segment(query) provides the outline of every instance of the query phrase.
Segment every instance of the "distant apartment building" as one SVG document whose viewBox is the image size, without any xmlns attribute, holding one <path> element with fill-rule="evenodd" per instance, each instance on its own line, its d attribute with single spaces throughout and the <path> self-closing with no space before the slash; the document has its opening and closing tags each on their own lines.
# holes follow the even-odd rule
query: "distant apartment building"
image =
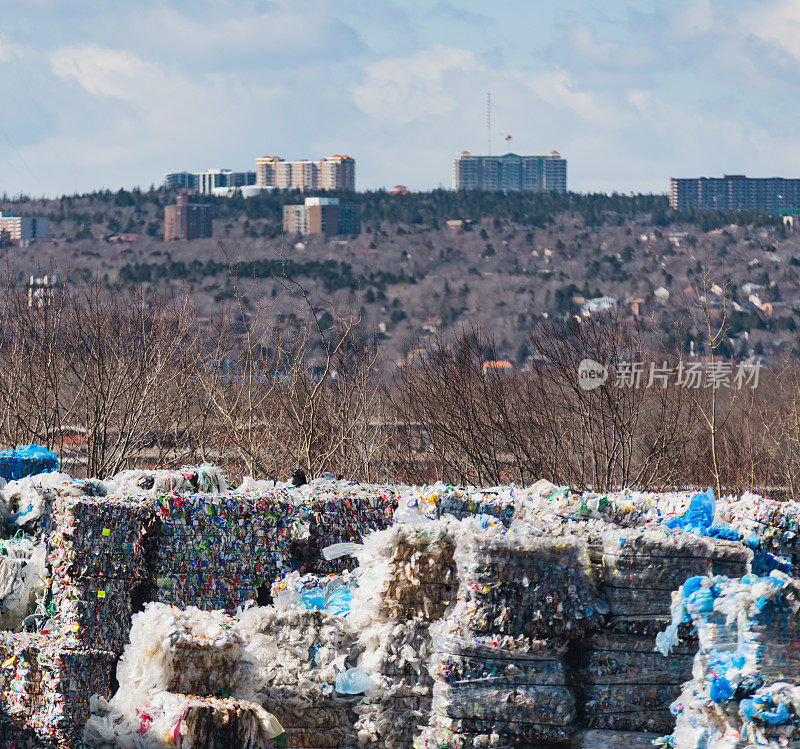
<svg viewBox="0 0 800 749">
<path fill-rule="evenodd" d="M 49 227 L 48 219 L 43 217 L 23 217 L 7 212 L 0 212 L 0 237 L 1 241 L 22 245 L 28 244 L 32 240 L 47 238 Z"/>
<path fill-rule="evenodd" d="M 355 160 L 348 156 L 339 154 L 316 161 L 304 160 L 288 161 L 276 156 L 265 156 L 256 160 L 256 185 L 264 187 L 273 187 L 281 189 L 316 190 L 332 190 L 355 191 Z"/>
<path fill-rule="evenodd" d="M 165 174 L 164 183 L 164 187 L 168 189 L 182 189 L 197 190 L 197 174 L 185 171 L 180 172 L 170 172 Z"/>
<path fill-rule="evenodd" d="M 255 185 L 256 179 L 256 173 L 252 171 L 238 172 L 227 169 L 211 169 L 200 172 L 171 172 L 165 174 L 164 186 L 168 189 L 187 189 L 203 195 L 227 195 L 233 190 L 241 187 Z"/>
<path fill-rule="evenodd" d="M 193 196 L 181 195 L 177 197 L 175 205 L 165 206 L 164 223 L 164 240 L 168 241 L 176 239 L 189 240 L 200 238 L 210 238 L 212 234 L 212 219 L 211 206 L 193 202 Z"/>
<path fill-rule="evenodd" d="M 743 175 L 725 175 L 720 178 L 671 178 L 669 204 L 675 210 L 747 210 L 778 213 L 800 211 L 800 179 L 773 178 L 749 178 Z"/>
<path fill-rule="evenodd" d="M 251 185 L 255 185 L 256 175 L 254 171 L 244 172 L 237 172 L 227 169 L 211 169 L 196 173 L 197 185 L 196 189 L 199 194 L 207 195 L 226 194 L 230 191 L 239 187 Z"/>
<path fill-rule="evenodd" d="M 567 161 L 555 150 L 548 155 L 532 156 L 522 156 L 511 153 L 500 156 L 479 156 L 465 151 L 454 161 L 454 186 L 456 190 L 471 189 L 498 191 L 520 191 L 565 193 L 567 189 Z"/>
<path fill-rule="evenodd" d="M 360 234 L 361 228 L 361 205 L 341 204 L 337 198 L 307 197 L 302 205 L 284 205 L 283 210 L 283 230 L 288 233 L 307 234 L 322 234 L 330 236 L 338 234 L 353 235 Z"/>
</svg>

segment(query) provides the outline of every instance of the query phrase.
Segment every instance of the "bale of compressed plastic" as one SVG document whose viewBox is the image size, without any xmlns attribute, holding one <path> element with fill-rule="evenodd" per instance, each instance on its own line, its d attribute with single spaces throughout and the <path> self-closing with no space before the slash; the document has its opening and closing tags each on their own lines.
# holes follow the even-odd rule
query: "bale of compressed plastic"
<svg viewBox="0 0 800 749">
<path fill-rule="evenodd" d="M 676 746 L 693 746 L 701 740 L 710 745 L 726 746 L 725 741 L 735 734 L 741 739 L 739 745 L 783 745 L 800 738 L 800 730 L 795 717 L 795 706 L 800 698 L 800 590 L 795 582 L 778 571 L 767 577 L 748 575 L 739 579 L 720 577 L 699 577 L 688 579 L 676 595 L 672 624 L 657 640 L 663 652 L 675 647 L 679 640 L 677 625 L 689 619 L 697 629 L 700 648 L 693 663 L 693 676 L 671 708 L 677 718 L 672 740 Z"/>
<path fill-rule="evenodd" d="M 11 481 L 38 474 L 57 471 L 59 466 L 58 456 L 46 447 L 29 444 L 31 445 L 18 445 L 14 450 L 8 449 L 0 451 L 0 476 L 7 481 Z"/>
<path fill-rule="evenodd" d="M 456 596 L 458 588 L 454 561 L 455 542 L 446 522 L 433 521 L 420 526 L 397 524 L 385 530 L 371 533 L 364 537 L 364 545 L 357 554 L 359 565 L 359 586 L 354 591 L 354 614 L 376 621 L 422 618 L 431 621 L 439 619 Z"/>
<path fill-rule="evenodd" d="M 602 535 L 602 588 L 612 616 L 669 616 L 672 591 L 678 588 L 688 577 L 711 573 L 714 545 L 711 540 L 697 535 L 668 529 L 663 526 L 650 526 L 640 529 L 610 529 Z"/>
<path fill-rule="evenodd" d="M 0 682 L 3 710 L 24 732 L 36 737 L 33 746 L 77 746 L 89 713 L 88 701 L 92 694 L 110 696 L 115 653 L 87 648 L 77 650 L 67 646 L 62 638 L 45 634 L 5 633 L 0 640 L 0 657 L 2 661 L 2 678 Z"/>
<path fill-rule="evenodd" d="M 402 749 L 411 746 L 418 726 L 427 723 L 431 708 L 433 682 L 429 670 L 433 646 L 431 628 L 436 623 L 423 619 L 377 621 L 360 631 L 357 644 L 360 651 L 358 666 L 370 680 L 363 699 L 353 707 L 357 717 L 355 727 L 361 743 L 374 744 L 391 749 Z"/>
<path fill-rule="evenodd" d="M 487 528 L 466 525 L 459 541 L 455 559 L 458 565 L 459 593 L 452 615 L 453 621 L 465 636 L 495 635 L 539 639 L 580 637 L 586 631 L 600 626 L 607 608 L 596 587 L 585 541 L 577 537 L 554 536 L 530 523 L 513 524 L 508 530 L 498 523 Z"/>
<path fill-rule="evenodd" d="M 495 746 L 494 741 L 515 745 L 567 743 L 574 730 L 577 715 L 575 697 L 564 658 L 566 647 L 563 642 L 528 642 L 524 649 L 492 647 L 484 642 L 450 634 L 438 639 L 431 670 L 435 679 L 431 717 L 428 726 L 423 729 L 419 742 L 424 747 Z"/>
<path fill-rule="evenodd" d="M 629 635 L 603 631 L 593 634 L 581 643 L 576 674 L 579 682 L 583 716 L 588 728 L 621 731 L 646 731 L 662 733 L 672 731 L 674 719 L 668 708 L 681 692 L 681 685 L 691 677 L 694 649 L 684 644 L 666 657 L 655 650 L 655 638 L 651 636 Z"/>
<path fill-rule="evenodd" d="M 118 690 L 110 702 L 95 701 L 93 714 L 87 723 L 84 738 L 89 745 L 126 747 L 182 745 L 183 738 L 192 737 L 197 746 L 213 746 L 214 731 L 226 721 L 234 720 L 236 724 L 228 727 L 245 745 L 267 749 L 276 734 L 282 732 L 279 722 L 265 710 L 261 698 L 258 665 L 244 648 L 244 640 L 233 619 L 219 611 L 207 612 L 192 607 L 182 610 L 151 602 L 143 611 L 133 617 L 130 642 L 119 661 L 117 669 Z M 224 704 L 208 699 L 217 696 L 231 697 L 233 701 Z M 194 713 L 193 721 L 184 722 L 191 709 Z M 264 737 L 270 732 L 268 744 Z"/>
<path fill-rule="evenodd" d="M 259 702 L 280 721 L 286 732 L 286 745 L 292 747 L 344 747 L 357 745 L 353 704 L 359 698 L 337 692 L 334 687 L 338 675 L 355 666 L 357 633 L 345 618 L 314 609 L 261 607 L 247 609 L 236 616 L 237 629 L 246 642 L 248 656 L 256 666 L 253 677 L 258 685 Z"/>
</svg>

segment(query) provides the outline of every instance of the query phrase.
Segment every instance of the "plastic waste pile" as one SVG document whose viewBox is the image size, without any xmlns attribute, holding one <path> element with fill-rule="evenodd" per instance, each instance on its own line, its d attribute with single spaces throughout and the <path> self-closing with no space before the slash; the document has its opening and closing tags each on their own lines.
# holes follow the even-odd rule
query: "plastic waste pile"
<svg viewBox="0 0 800 749">
<path fill-rule="evenodd" d="M 0 629 L 14 631 L 20 630 L 28 613 L 37 601 L 37 596 L 43 596 L 46 576 L 46 548 L 43 542 L 37 543 L 32 539 L 20 533 L 8 540 L 0 540 Z"/>
<path fill-rule="evenodd" d="M 283 733 L 280 722 L 261 705 L 257 665 L 249 655 L 232 619 L 221 612 L 205 612 L 192 607 L 182 610 L 153 602 L 134 617 L 130 643 L 126 648 L 117 668 L 118 691 L 111 700 L 94 699 L 92 716 L 85 726 L 84 739 L 89 746 L 122 748 L 235 746 L 244 749 L 273 749 L 276 737 Z"/>
<path fill-rule="evenodd" d="M 3 508 L 7 525 L 17 530 L 23 530 L 28 534 L 39 538 L 52 531 L 52 507 L 57 498 L 65 496 L 79 497 L 106 496 L 106 484 L 96 480 L 75 480 L 66 473 L 52 472 L 34 475 L 11 481 L 0 490 L 0 503 Z"/>
<path fill-rule="evenodd" d="M 359 746 L 355 730 L 354 702 L 359 700 L 366 684 L 357 684 L 355 669 L 357 630 L 343 617 L 306 607 L 297 598 L 295 606 L 250 608 L 236 615 L 236 625 L 247 646 L 248 653 L 257 664 L 257 676 L 263 698 L 262 705 L 276 717 L 285 729 L 285 746 L 327 748 Z"/>
<path fill-rule="evenodd" d="M 55 528 L 47 540 L 49 577 L 46 582 L 46 595 L 44 603 L 33 616 L 35 628 L 60 633 L 71 648 L 91 647 L 120 653 L 128 639 L 132 613 L 135 599 L 146 600 L 150 593 L 149 542 L 157 521 L 154 506 L 138 501 L 106 498 L 100 501 L 88 498 L 63 497 L 56 500 L 54 510 Z"/>
<path fill-rule="evenodd" d="M 372 682 L 361 701 L 354 708 L 357 715 L 356 729 L 361 742 L 393 749 L 400 749 L 411 746 L 416 728 L 426 721 L 430 711 L 433 683 L 429 671 L 432 643 L 431 627 L 440 619 L 455 596 L 457 588 L 454 557 L 455 543 L 448 522 L 432 521 L 420 526 L 399 524 L 366 537 L 363 548 L 357 552 L 359 563 L 359 585 L 354 592 L 352 617 L 359 631 L 358 644 L 361 652 L 358 665 Z"/>
<path fill-rule="evenodd" d="M 3 713 L 19 725 L 21 731 L 3 737 L 9 747 L 21 735 L 29 738 L 37 749 L 77 746 L 89 713 L 88 697 L 94 694 L 109 696 L 114 669 L 115 655 L 110 652 L 92 648 L 72 649 L 59 635 L 5 632 L 0 639 L 0 683 L 2 690 Z"/>
<path fill-rule="evenodd" d="M 229 488 L 227 481 L 221 470 L 213 464 L 205 463 L 196 467 L 186 466 L 178 470 L 156 470 L 134 469 L 122 471 L 106 481 L 106 491 L 115 496 L 122 496 L 172 493 L 225 493 Z"/>
<path fill-rule="evenodd" d="M 15 450 L 8 449 L 0 451 L 0 477 L 6 481 L 16 480 L 36 474 L 49 473 L 58 470 L 59 462 L 55 453 L 44 447 L 31 444 L 27 445 L 19 445 Z"/>
<path fill-rule="evenodd" d="M 532 524 L 514 523 L 508 529 L 488 518 L 463 521 L 455 557 L 459 582 L 458 599 L 442 625 L 441 636 L 436 639 L 433 709 L 428 727 L 421 733 L 421 747 L 499 746 L 540 743 L 555 744 L 568 742 L 574 730 L 577 716 L 576 702 L 565 659 L 566 641 L 599 626 L 606 608 L 597 593 L 585 541 L 575 537 L 551 537 Z"/>
<path fill-rule="evenodd" d="M 663 740 L 662 744 L 685 749 L 730 749 L 749 745 L 781 747 L 800 738 L 800 721 L 797 711 L 800 700 L 800 593 L 795 581 L 777 571 L 766 577 L 747 575 L 737 580 L 719 576 L 699 576 L 688 579 L 676 595 L 671 624 L 657 639 L 659 649 L 668 653 L 680 640 L 679 626 L 688 620 L 696 627 L 700 649 L 694 659 L 692 679 L 671 707 L 677 719 L 673 734 Z"/>
</svg>

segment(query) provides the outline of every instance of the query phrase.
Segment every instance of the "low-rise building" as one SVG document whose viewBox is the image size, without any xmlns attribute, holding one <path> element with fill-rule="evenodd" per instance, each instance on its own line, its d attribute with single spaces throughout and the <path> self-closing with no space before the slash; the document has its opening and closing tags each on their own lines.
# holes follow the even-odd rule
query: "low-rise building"
<svg viewBox="0 0 800 749">
<path fill-rule="evenodd" d="M 603 296 L 587 300 L 581 307 L 581 314 L 588 317 L 594 314 L 605 312 L 614 312 L 618 307 L 618 300 L 609 296 Z"/>
</svg>

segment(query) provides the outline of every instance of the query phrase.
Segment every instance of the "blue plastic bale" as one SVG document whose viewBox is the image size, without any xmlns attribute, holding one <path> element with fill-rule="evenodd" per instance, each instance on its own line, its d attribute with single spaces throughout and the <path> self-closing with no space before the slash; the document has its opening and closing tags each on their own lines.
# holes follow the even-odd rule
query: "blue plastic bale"
<svg viewBox="0 0 800 749">
<path fill-rule="evenodd" d="M 57 471 L 59 466 L 59 462 L 56 454 L 45 447 L 33 445 L 20 445 L 14 450 L 6 450 L 0 451 L 0 475 L 7 481 L 17 480 L 29 476 Z"/>
</svg>

